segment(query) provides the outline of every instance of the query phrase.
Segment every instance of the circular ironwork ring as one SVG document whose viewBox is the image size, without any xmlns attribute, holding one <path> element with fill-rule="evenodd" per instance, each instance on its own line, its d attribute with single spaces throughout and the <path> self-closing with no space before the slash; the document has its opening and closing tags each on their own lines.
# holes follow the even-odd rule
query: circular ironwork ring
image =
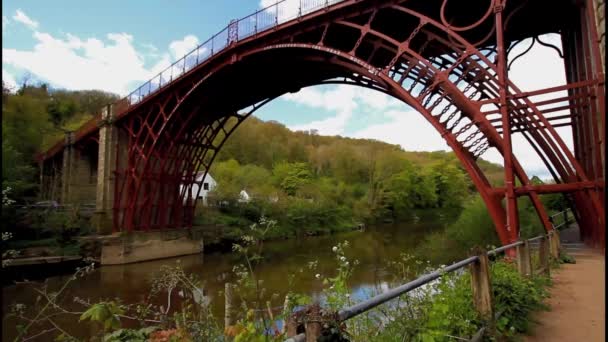
<svg viewBox="0 0 608 342">
<path fill-rule="evenodd" d="M 473 23 L 467 26 L 455 27 L 448 23 L 445 17 L 445 8 L 447 4 L 448 0 L 444 0 L 440 9 L 440 17 L 443 24 L 449 29 L 453 31 L 458 32 L 465 31 L 476 27 L 488 18 L 492 12 L 494 7 L 495 0 L 489 0 L 490 3 L 486 12 L 480 19 Z"/>
</svg>

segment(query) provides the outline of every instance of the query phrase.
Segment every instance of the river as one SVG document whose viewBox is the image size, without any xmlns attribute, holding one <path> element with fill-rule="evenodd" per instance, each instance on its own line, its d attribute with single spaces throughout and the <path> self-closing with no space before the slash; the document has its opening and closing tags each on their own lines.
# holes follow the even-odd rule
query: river
<svg viewBox="0 0 608 342">
<path fill-rule="evenodd" d="M 349 283 L 354 299 L 361 299 L 371 289 L 395 287 L 387 267 L 388 262 L 398 259 L 402 252 L 412 254 L 421 259 L 429 260 L 433 266 L 438 262 L 430 255 L 422 255 L 419 247 L 429 233 L 443 229 L 444 225 L 452 219 L 435 212 L 420 213 L 420 220 L 416 222 L 377 225 L 359 231 L 289 240 L 269 241 L 264 244 L 263 259 L 255 270 L 257 276 L 261 279 L 268 295 L 277 294 L 278 298 L 272 305 L 279 305 L 289 290 L 299 293 L 317 296 L 322 288 L 321 281 L 315 278 L 315 273 L 333 276 L 337 265 L 332 249 L 338 242 L 349 241 L 349 247 L 345 253 L 350 260 L 358 259 L 359 263 Z M 235 280 L 232 267 L 243 262 L 243 258 L 237 254 L 228 251 L 199 255 L 193 255 L 126 265 L 98 267 L 90 274 L 71 283 L 62 296 L 62 305 L 71 310 L 84 312 L 84 307 L 73 301 L 74 296 L 95 302 L 104 299 L 120 298 L 123 303 L 133 303 L 143 300 L 150 290 L 152 278 L 157 276 L 162 265 L 180 265 L 186 273 L 191 273 L 203 280 L 205 292 L 215 316 L 222 322 L 224 307 L 224 284 Z M 31 284 L 20 284 L 3 287 L 3 317 L 7 314 L 12 303 L 23 303 L 30 310 L 37 296 Z M 65 326 L 67 331 L 78 337 L 86 338 L 95 330 L 87 323 L 76 324 L 78 316 L 67 316 L 57 318 L 57 323 Z M 3 342 L 15 337 L 15 324 L 12 318 L 3 318 Z M 70 275 L 46 278 L 49 289 L 58 290 Z M 288 274 L 295 274 L 293 287 L 288 289 Z M 317 260 L 318 266 L 314 272 L 309 270 L 307 264 Z"/>
</svg>

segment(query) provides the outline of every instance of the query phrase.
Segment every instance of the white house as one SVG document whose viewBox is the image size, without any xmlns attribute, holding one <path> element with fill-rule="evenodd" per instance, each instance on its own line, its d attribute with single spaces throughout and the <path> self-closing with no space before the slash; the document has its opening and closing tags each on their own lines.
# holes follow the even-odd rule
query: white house
<svg viewBox="0 0 608 342">
<path fill-rule="evenodd" d="M 238 202 L 242 203 L 246 203 L 250 201 L 250 196 L 243 188 L 239 194 Z"/>
<path fill-rule="evenodd" d="M 189 197 L 196 201 L 198 194 L 198 199 L 202 201 L 205 206 L 207 205 L 207 201 L 208 193 L 214 189 L 217 185 L 217 183 L 212 177 L 209 173 L 203 178 L 205 171 L 200 171 L 196 173 L 195 183 L 191 185 L 180 185 L 180 191 L 183 191 L 185 187 L 186 191 L 184 201 Z M 202 184 L 202 188 L 199 194 L 199 184 Z"/>
</svg>

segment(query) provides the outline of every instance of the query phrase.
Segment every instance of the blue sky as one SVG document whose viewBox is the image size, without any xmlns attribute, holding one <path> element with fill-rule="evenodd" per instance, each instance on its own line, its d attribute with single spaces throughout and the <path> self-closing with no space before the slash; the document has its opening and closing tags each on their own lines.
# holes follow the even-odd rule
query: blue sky
<svg viewBox="0 0 608 342">
<path fill-rule="evenodd" d="M 3 16 L 2 27 L 3 47 L 2 76 L 4 83 L 15 86 L 27 73 L 32 79 L 46 82 L 58 88 L 77 89 L 100 89 L 125 95 L 226 26 L 230 20 L 243 17 L 276 1 L 274 0 L 124 1 L 107 0 L 87 2 L 68 0 L 46 1 L 6 0 L 2 2 Z M 407 150 L 428 151 L 449 149 L 441 137 L 420 115 L 401 103 L 380 93 L 366 89 L 340 85 L 327 85 L 302 89 L 299 93 L 285 95 L 259 110 L 257 116 L 265 120 L 277 120 L 293 130 L 316 129 L 322 134 L 376 139 L 400 145 Z M 511 76 L 524 91 L 564 84 L 565 80 L 562 62 L 550 48 L 534 47 L 531 52 L 514 64 Z M 532 153 L 522 137 L 514 137 L 514 146 L 516 154 L 530 175 L 534 174 L 546 177 L 547 173 L 539 158 Z M 502 164 L 502 159 L 496 151 L 490 150 L 481 157 Z M 561 128 L 567 143 L 571 145 L 571 134 L 568 128 Z M 554 35 L 543 39 L 559 44 L 559 37 Z M 513 49 L 513 56 L 528 45 L 522 44 L 521 48 Z"/>
</svg>

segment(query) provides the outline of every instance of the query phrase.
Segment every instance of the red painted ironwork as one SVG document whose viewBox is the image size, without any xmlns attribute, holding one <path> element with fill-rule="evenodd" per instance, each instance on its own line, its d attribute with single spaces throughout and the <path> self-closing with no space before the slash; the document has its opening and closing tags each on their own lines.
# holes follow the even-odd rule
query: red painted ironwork
<svg viewBox="0 0 608 342">
<path fill-rule="evenodd" d="M 563 34 L 563 48 L 568 84 L 530 92 L 522 92 L 508 77 L 508 69 L 519 56 L 507 61 L 507 53 L 513 43 L 528 38 L 520 26 L 530 27 L 532 43 L 548 44 L 538 39 L 539 34 L 554 32 L 558 24 L 545 26 L 525 20 L 525 15 L 543 12 L 538 6 L 517 0 L 479 0 L 480 13 L 475 14 L 446 0 L 434 1 L 427 6 L 402 0 L 382 1 L 344 1 L 300 0 L 297 13 L 289 13 L 287 0 L 230 23 L 226 28 L 114 105 L 115 125 L 127 136 L 117 149 L 113 219 L 115 230 L 142 230 L 191 227 L 196 204 L 191 193 L 199 169 L 206 175 L 224 142 L 250 114 L 275 97 L 310 85 L 336 83 L 359 85 L 386 93 L 416 109 L 440 133 L 462 163 L 487 206 L 502 242 L 506 244 L 518 240 L 517 196 L 528 196 L 547 230 L 551 229 L 550 221 L 539 199 L 539 193 L 562 192 L 571 197 L 583 236 L 590 241 L 604 243 L 603 155 L 599 147 L 605 139 L 595 122 L 604 123 L 604 77 L 596 44 L 597 34 L 592 9 L 584 3 L 577 18 L 581 30 Z M 555 179 L 555 185 L 533 186 L 511 147 L 511 135 L 522 134 Z M 490 148 L 496 149 L 504 158 L 505 182 L 502 186 L 491 186 L 476 161 Z M 554 128 L 569 125 L 573 126 L 574 154 L 570 151 Z M 95 118 L 76 133 L 76 142 L 94 135 L 99 119 Z M 572 5 L 567 1 L 559 1 L 552 6 L 562 16 L 572 16 Z M 44 154 L 43 159 L 52 158 L 64 145 L 58 144 Z M 267 78 L 270 83 L 253 85 L 248 79 Z M 235 114 L 251 106 L 253 110 Z M 556 93 L 567 90 L 567 96 Z"/>
</svg>

